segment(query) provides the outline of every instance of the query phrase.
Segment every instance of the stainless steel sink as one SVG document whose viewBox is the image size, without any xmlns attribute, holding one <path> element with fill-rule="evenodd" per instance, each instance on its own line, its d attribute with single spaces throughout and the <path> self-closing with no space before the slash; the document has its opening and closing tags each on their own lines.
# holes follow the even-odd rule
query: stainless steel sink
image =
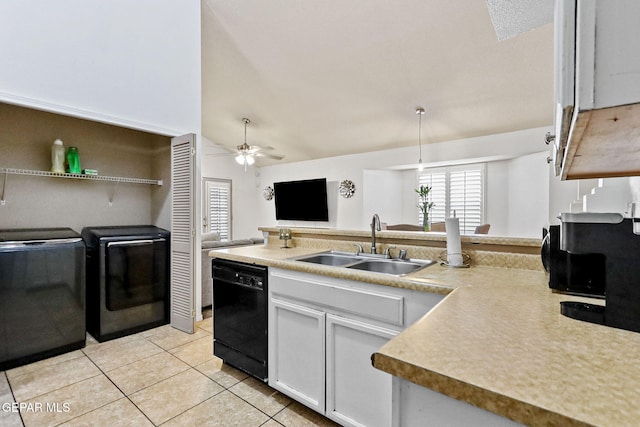
<svg viewBox="0 0 640 427">
<path fill-rule="evenodd" d="M 411 260 L 384 259 L 386 260 L 367 260 L 348 266 L 347 268 L 394 275 L 403 275 L 411 273 L 435 264 L 435 261 L 431 260 L 419 260 L 421 261 Z"/>
<path fill-rule="evenodd" d="M 403 275 L 411 273 L 427 267 L 436 263 L 432 260 L 408 259 L 395 259 L 385 258 L 381 255 L 358 254 L 354 254 L 346 252 L 328 251 L 299 257 L 291 258 L 291 260 L 306 262 L 338 267 L 342 267 L 359 270 L 392 275 Z"/>
<path fill-rule="evenodd" d="M 312 263 L 319 264 L 334 266 L 342 266 L 353 263 L 358 262 L 363 259 L 352 254 L 346 254 L 335 252 L 328 252 L 326 253 L 321 253 L 309 256 L 295 258 L 297 259 L 294 260 Z"/>
</svg>

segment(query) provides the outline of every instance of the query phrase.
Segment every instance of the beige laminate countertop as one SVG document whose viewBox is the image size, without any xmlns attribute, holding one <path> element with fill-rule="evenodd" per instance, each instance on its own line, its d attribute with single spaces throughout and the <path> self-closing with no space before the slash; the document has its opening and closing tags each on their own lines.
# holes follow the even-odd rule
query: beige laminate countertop
<svg viewBox="0 0 640 427">
<path fill-rule="evenodd" d="M 447 294 L 446 298 L 422 318 L 374 353 L 374 366 L 391 374 L 529 425 L 557 425 L 640 426 L 640 334 L 574 320 L 561 315 L 559 302 L 566 300 L 588 300 L 549 292 L 545 273 L 537 271 L 476 266 L 466 269 L 451 269 L 435 265 L 401 278 L 372 273 L 346 271 L 342 268 L 322 266 L 291 261 L 285 259 L 319 251 L 312 248 L 282 249 L 255 245 L 214 251 L 209 254 L 216 257 L 387 285 Z"/>
</svg>

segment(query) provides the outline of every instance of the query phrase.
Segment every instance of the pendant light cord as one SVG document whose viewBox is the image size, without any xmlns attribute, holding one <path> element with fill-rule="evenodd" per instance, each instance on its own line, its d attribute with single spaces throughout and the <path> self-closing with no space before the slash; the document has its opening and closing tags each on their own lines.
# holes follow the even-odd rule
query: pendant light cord
<svg viewBox="0 0 640 427">
<path fill-rule="evenodd" d="M 421 140 L 422 120 L 422 116 L 425 112 L 424 108 L 420 107 L 419 107 L 417 108 L 416 109 L 416 114 L 418 114 L 419 118 L 419 155 L 418 170 L 421 171 L 423 170 L 422 157 L 422 147 Z"/>
<path fill-rule="evenodd" d="M 420 110 L 418 114 L 419 116 L 419 162 L 422 163 L 422 159 L 421 140 L 421 132 L 422 126 L 421 124 L 423 112 L 421 111 Z"/>
</svg>

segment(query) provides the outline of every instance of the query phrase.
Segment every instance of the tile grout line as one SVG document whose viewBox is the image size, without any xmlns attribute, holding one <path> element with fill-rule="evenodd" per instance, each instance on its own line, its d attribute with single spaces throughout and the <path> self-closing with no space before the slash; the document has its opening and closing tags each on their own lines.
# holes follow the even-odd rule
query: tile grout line
<svg viewBox="0 0 640 427">
<path fill-rule="evenodd" d="M 110 379 L 106 373 L 102 371 L 98 366 L 98 368 L 104 375 L 131 403 L 131 404 L 147 418 L 152 425 L 156 426 L 156 425 L 138 405 L 134 402 L 133 402 L 129 396 L 141 391 L 147 388 L 157 384 L 170 378 L 172 378 L 187 371 L 191 369 L 206 377 L 203 373 L 199 371 L 193 366 L 173 354 L 169 350 L 171 349 L 166 349 L 162 347 L 154 342 L 149 340 L 148 338 L 152 337 L 156 334 L 146 337 L 141 335 L 140 337 L 150 343 L 162 350 L 162 351 L 175 358 L 183 363 L 188 366 L 188 369 L 181 371 L 161 380 L 154 383 L 134 392 L 129 395 L 125 393 Z M 155 356 L 161 353 L 157 353 L 141 359 L 134 362 L 129 363 L 121 366 L 126 366 L 144 359 Z M 181 345 L 171 348 L 177 348 Z M 187 410 L 192 409 L 191 407 Z M 212 378 L 211 380 L 215 382 Z M 168 421 L 168 420 L 164 422 L 166 423 Z M 190 343 L 186 343 L 185 345 Z M 218 394 L 220 393 L 216 393 L 216 395 Z M 171 417 L 174 418 L 176 417 Z"/>
<path fill-rule="evenodd" d="M 74 382 L 70 383 L 58 388 L 51 390 L 48 391 L 28 398 L 26 401 L 33 400 L 40 397 L 58 390 L 60 390 L 67 387 L 75 385 L 87 380 L 95 378 L 101 375 L 101 373 L 96 373 L 98 374 L 92 375 L 90 376 Z M 14 402 L 15 401 L 17 402 L 15 395 L 14 396 L 13 394 Z M 89 359 L 92 364 L 94 362 Z M 12 394 L 14 393 L 12 389 Z"/>
<path fill-rule="evenodd" d="M 133 362 L 127 363 L 115 369 L 130 365 L 137 362 L 156 356 L 162 352 L 166 353 L 181 361 L 189 368 L 133 392 L 130 395 L 134 394 L 167 379 L 178 375 L 191 369 L 208 379 L 222 388 L 221 391 L 188 409 L 163 422 L 163 424 L 174 418 L 219 395 L 225 391 L 229 391 L 230 393 L 257 410 L 268 418 L 265 423 L 271 420 L 281 425 L 274 417 L 275 417 L 294 402 L 290 402 L 273 415 L 273 417 L 232 391 L 231 388 L 240 383 L 246 381 L 248 377 L 227 387 L 197 369 L 198 367 L 207 361 L 193 365 L 181 359 L 169 351 L 171 349 L 166 349 L 148 339 L 158 335 L 154 334 L 148 337 L 140 335 L 140 338 L 152 344 L 162 351 L 145 357 L 144 357 Z M 81 348 L 79 357 L 70 360 L 86 357 L 98 370 L 97 374 L 83 379 L 51 391 L 54 391 L 103 375 L 130 403 L 147 418 L 152 425 L 156 425 L 131 399 L 122 389 L 115 384 L 104 370 L 93 361 L 89 354 L 85 353 L 85 348 Z M 68 420 L 61 422 L 63 423 L 67 422 L 102 408 L 121 399 L 121 398 L 100 406 L 82 414 L 73 417 Z M 4 371 L 2 373 L 5 377 L 9 386 L 12 396 L 15 402 L 15 396 L 8 377 Z M 204 328 L 196 327 L 211 338 L 212 340 L 213 334 Z M 23 426 L 25 425 L 22 417 L 22 413 L 19 414 Z M 45 393 L 32 397 L 32 399 L 45 394 Z M 55 366 L 60 363 L 57 363 L 49 366 Z M 101 345 L 98 341 L 95 345 Z M 182 345 L 187 345 L 191 342 L 188 342 Z M 172 348 L 178 348 L 180 345 Z"/>
<path fill-rule="evenodd" d="M 17 402 L 16 398 L 14 394 L 13 389 L 9 380 L 8 376 L 6 375 L 6 371 L 2 371 L 2 375 L 4 375 L 6 381 L 12 396 L 13 402 Z M 22 419 L 22 414 L 19 410 L 18 412 L 18 416 L 19 416 L 23 427 L 25 426 L 24 421 L 23 417 Z"/>
<path fill-rule="evenodd" d="M 106 373 L 106 372 L 101 369 L 94 361 L 87 356 L 87 357 L 108 381 L 116 387 L 121 394 L 147 419 L 152 425 L 156 425 L 129 397 L 121 388 L 116 385 Z M 78 417 L 94 411 L 101 408 L 106 406 L 120 399 L 107 403 L 84 414 L 79 415 L 71 419 L 79 418 Z M 132 363 L 129 363 L 122 366 L 130 365 Z M 146 340 L 146 338 L 141 336 L 141 338 Z M 156 355 L 147 356 L 147 358 Z M 140 360 L 147 359 L 145 358 L 139 359 Z M 151 342 L 151 344 L 157 345 Z M 163 348 L 162 350 L 166 352 Z"/>
<path fill-rule="evenodd" d="M 154 336 L 158 334 L 155 334 L 148 337 L 139 335 L 141 340 L 142 339 L 157 347 L 162 351 L 179 360 L 189 367 L 187 370 L 183 371 L 177 373 L 145 387 L 130 394 L 131 395 L 163 381 L 167 379 L 175 376 L 192 369 L 202 375 L 206 377 L 202 372 L 198 371 L 195 367 L 171 353 L 170 354 L 169 349 L 165 349 L 159 345 L 154 342 L 147 339 Z M 145 418 L 149 420 L 152 425 L 157 426 L 147 415 L 142 409 L 137 406 L 125 392 L 112 381 L 105 371 L 103 371 L 83 350 L 83 353 L 91 362 L 100 371 L 102 375 L 118 389 L 123 395 L 138 411 L 142 413 Z M 133 362 L 128 363 L 115 369 L 119 369 L 121 367 L 130 365 L 144 359 L 155 356 L 161 353 L 157 353 L 137 360 Z M 211 398 L 215 396 L 226 390 L 226 388 L 220 384 L 209 378 L 209 379 L 223 388 L 223 390 L 219 393 L 217 393 L 213 396 Z M 92 412 L 109 404 L 114 403 L 112 402 L 109 403 L 88 412 Z M 187 411 L 184 411 L 175 416 L 177 416 Z M 177 348 L 181 346 L 172 347 L 172 348 Z M 194 407 L 187 409 L 188 411 Z M 100 345 L 99 341 L 97 345 Z M 82 414 L 78 416 L 86 415 Z M 202 330 L 205 332 L 209 332 Z M 186 343 L 185 345 L 190 343 Z M 200 404 L 204 402 L 200 402 Z M 166 422 L 170 420 L 166 420 Z"/>
<path fill-rule="evenodd" d="M 64 356 L 75 351 L 79 351 L 82 353 L 78 356 L 55 363 L 49 365 L 45 365 L 36 369 L 15 375 L 15 379 L 22 377 L 26 375 L 34 373 L 47 368 L 51 368 L 61 364 L 69 362 L 73 360 L 78 359 L 86 355 L 82 351 L 82 349 L 78 349 L 67 353 L 63 353 L 52 357 L 39 360 L 23 365 L 13 368 L 8 370 L 13 370 L 22 368 L 23 366 L 27 366 L 50 360 L 54 358 Z M 7 375 L 7 370 L 1 372 L 4 372 L 8 382 L 9 380 L 9 375 Z"/>
<path fill-rule="evenodd" d="M 278 421 L 274 417 L 282 412 L 288 407 L 293 404 L 294 401 L 292 400 L 284 406 L 272 416 L 271 416 L 237 394 L 233 392 L 234 391 L 230 389 L 240 383 L 245 381 L 250 378 L 250 376 L 240 381 L 239 381 L 228 387 L 226 387 L 213 379 L 211 380 L 222 386 L 224 390 L 228 391 L 260 412 L 266 415 L 268 418 L 265 422 L 261 424 L 261 426 L 271 421 L 275 421 L 278 425 L 285 426 Z M 213 340 L 213 333 L 198 327 L 199 329 L 203 330 L 211 335 Z M 264 383 L 268 385 L 268 383 Z"/>
<path fill-rule="evenodd" d="M 259 411 L 264 414 L 268 417 L 268 420 L 264 422 L 266 423 L 270 420 L 274 420 L 275 422 L 279 422 L 272 417 L 274 417 L 281 412 L 293 402 L 290 402 L 278 411 L 272 416 L 263 411 L 259 408 L 232 391 L 231 388 L 236 385 L 247 380 L 248 379 L 253 377 L 248 377 L 241 381 L 240 381 L 227 389 L 226 390 L 233 394 L 235 396 L 242 400 Z"/>
<path fill-rule="evenodd" d="M 164 349 L 157 344 L 149 340 L 147 337 L 142 336 L 140 337 L 161 349 L 162 351 L 179 360 L 189 367 L 188 369 L 174 374 L 170 376 L 145 387 L 130 394 L 132 395 L 154 385 L 183 373 L 191 369 L 222 387 L 222 391 L 195 405 L 167 420 L 162 423 L 163 424 L 176 417 L 188 411 L 227 390 L 224 386 L 218 383 L 214 380 L 208 377 L 193 366 L 169 352 L 169 349 Z M 102 369 L 96 365 L 96 366 L 102 373 L 131 403 L 131 404 L 147 418 L 152 425 L 157 426 L 147 415 L 143 410 L 136 405 L 127 394 L 122 391 L 108 376 L 106 372 L 102 371 Z M 155 354 L 138 360 L 143 360 L 147 358 L 152 357 L 160 353 Z M 131 362 L 122 366 L 126 366 L 136 362 Z M 176 348 L 181 346 L 176 346 Z"/>
</svg>

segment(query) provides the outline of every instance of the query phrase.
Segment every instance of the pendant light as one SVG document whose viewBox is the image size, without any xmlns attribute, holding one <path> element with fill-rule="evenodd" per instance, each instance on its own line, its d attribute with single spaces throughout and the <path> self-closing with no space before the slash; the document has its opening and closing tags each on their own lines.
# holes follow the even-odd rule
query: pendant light
<svg viewBox="0 0 640 427">
<path fill-rule="evenodd" d="M 421 107 L 417 107 L 419 108 L 416 108 L 416 114 L 418 115 L 419 119 L 419 154 L 418 171 L 423 171 L 424 167 L 422 161 L 422 150 L 421 139 L 422 121 L 422 117 L 425 113 L 425 109 Z"/>
</svg>

